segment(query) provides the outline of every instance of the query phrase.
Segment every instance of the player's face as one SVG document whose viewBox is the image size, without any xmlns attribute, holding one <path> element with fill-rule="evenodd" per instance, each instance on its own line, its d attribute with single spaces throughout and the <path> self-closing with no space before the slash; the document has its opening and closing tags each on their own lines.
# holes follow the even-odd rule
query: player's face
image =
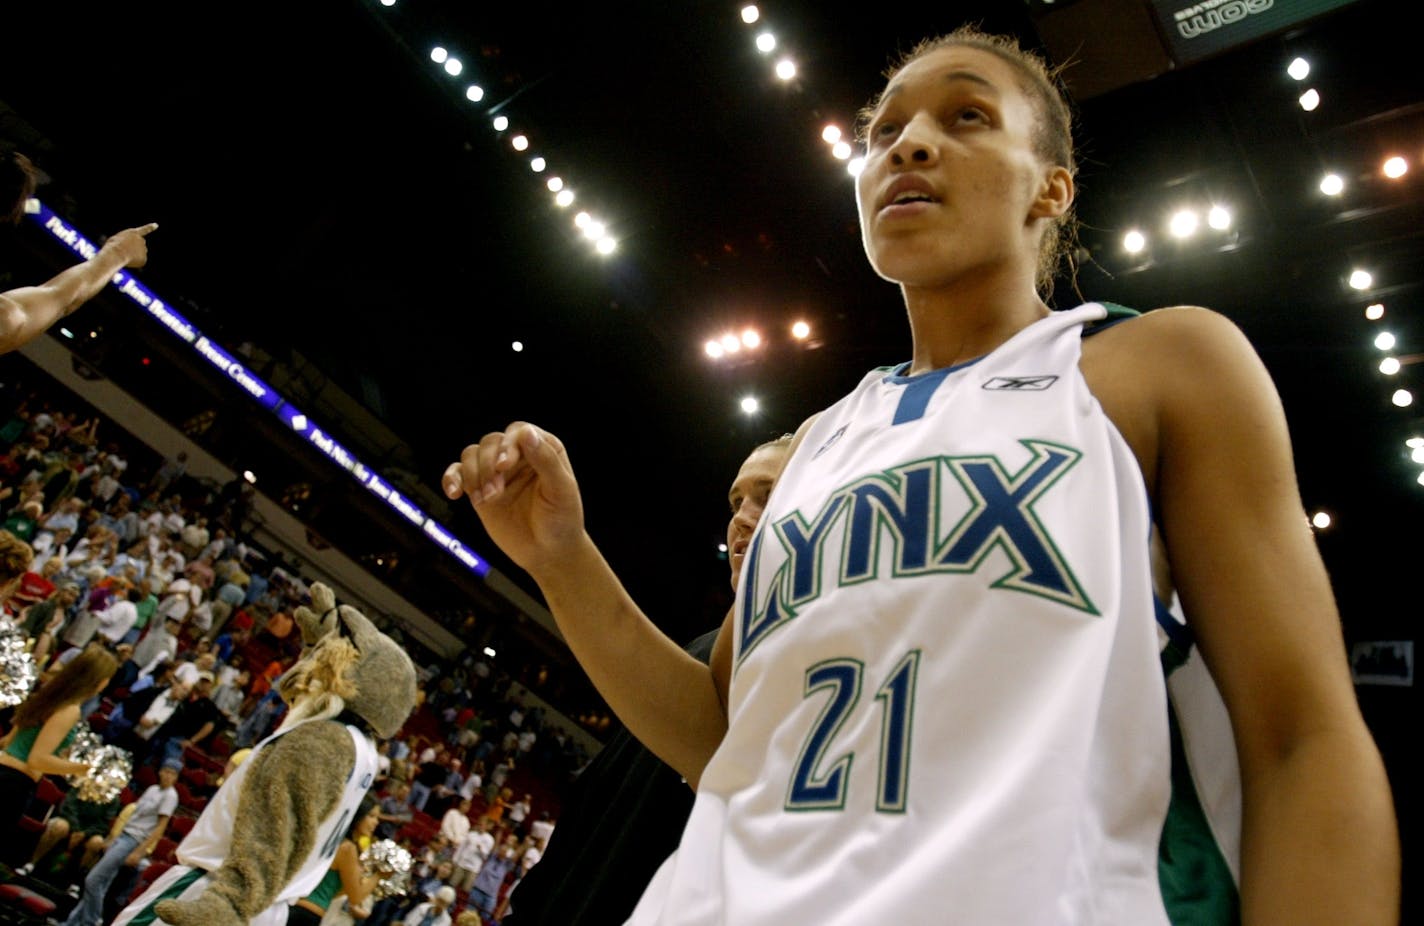
<svg viewBox="0 0 1424 926">
<path fill-rule="evenodd" d="M 356 828 L 355 834 L 358 836 L 371 836 L 374 832 L 379 823 L 379 819 L 380 807 L 376 806 L 362 819 Z"/>
<path fill-rule="evenodd" d="M 736 587 L 748 544 L 762 514 L 772 488 L 786 460 L 787 448 L 782 444 L 757 449 L 742 465 L 729 491 L 729 501 L 732 515 L 727 528 L 727 543 L 732 587 Z"/>
<path fill-rule="evenodd" d="M 943 285 L 977 269 L 1020 258 L 1033 267 L 1039 237 L 1031 208 L 1049 170 L 1033 149 L 1032 136 L 1037 117 L 1028 97 L 1020 88 L 1014 67 L 988 52 L 952 46 L 926 54 L 902 69 L 891 81 L 868 127 L 865 166 L 857 181 L 857 199 L 864 246 L 875 272 L 896 283 L 928 287 Z"/>
</svg>

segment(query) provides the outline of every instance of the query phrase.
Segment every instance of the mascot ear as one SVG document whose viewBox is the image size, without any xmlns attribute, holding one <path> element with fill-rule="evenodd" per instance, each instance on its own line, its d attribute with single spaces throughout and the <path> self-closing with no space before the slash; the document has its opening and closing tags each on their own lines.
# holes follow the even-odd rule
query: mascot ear
<svg viewBox="0 0 1424 926">
<path fill-rule="evenodd" d="M 321 583 L 313 583 L 310 592 L 312 607 L 300 606 L 293 613 L 295 621 L 300 629 L 304 644 L 310 647 L 337 628 L 336 600 L 333 590 Z"/>
</svg>

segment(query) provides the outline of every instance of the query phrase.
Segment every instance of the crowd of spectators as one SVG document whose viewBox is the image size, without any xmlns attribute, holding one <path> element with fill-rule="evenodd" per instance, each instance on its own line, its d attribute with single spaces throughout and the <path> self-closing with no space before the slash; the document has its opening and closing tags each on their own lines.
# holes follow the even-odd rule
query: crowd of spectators
<svg viewBox="0 0 1424 926">
<path fill-rule="evenodd" d="M 274 685 L 301 652 L 291 610 L 307 599 L 308 587 L 296 567 L 250 544 L 244 530 L 243 484 L 208 490 L 187 478 L 185 455 L 131 469 L 129 447 L 99 440 L 106 423 L 48 407 L 32 397 L 14 408 L 0 426 L 0 528 L 29 544 L 35 558 L 4 605 L 1 619 L 21 629 L 42 672 L 53 673 L 88 647 L 103 646 L 121 665 L 108 686 L 81 711 L 104 740 L 132 752 L 136 774 L 121 798 L 97 807 L 70 793 L 53 809 L 21 872 L 71 888 L 79 911 L 112 910 L 172 862 L 172 852 L 221 780 L 225 765 L 276 729 L 286 709 Z M 408 895 L 375 900 L 346 913 L 370 923 L 498 923 L 513 885 L 537 862 L 552 830 L 563 788 L 589 759 L 579 744 L 538 706 L 526 706 L 513 691 L 513 678 L 469 650 L 459 659 L 443 662 L 427 657 L 420 678 L 424 702 L 398 737 L 380 743 L 379 825 L 374 838 L 394 838 L 416 858 Z M 140 804 L 171 777 L 176 803 L 166 815 L 153 814 L 137 835 L 120 811 Z M 597 717 L 580 720 L 597 729 Z"/>
</svg>

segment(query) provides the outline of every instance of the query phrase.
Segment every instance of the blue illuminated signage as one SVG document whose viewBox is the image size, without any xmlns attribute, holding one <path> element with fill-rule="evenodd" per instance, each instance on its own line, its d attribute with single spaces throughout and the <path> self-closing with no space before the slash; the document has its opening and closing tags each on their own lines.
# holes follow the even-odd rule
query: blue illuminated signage
<svg viewBox="0 0 1424 926">
<path fill-rule="evenodd" d="M 232 381 L 253 400 L 278 416 L 294 432 L 355 479 L 468 569 L 482 577 L 489 573 L 489 564 L 464 546 L 446 529 L 374 472 L 365 466 L 350 452 L 268 385 L 245 368 L 241 362 L 207 337 L 125 270 L 121 270 L 113 277 L 113 284 L 161 325 Z M 30 217 L 81 258 L 87 260 L 97 253 L 95 246 L 40 202 L 36 211 L 29 212 Z"/>
</svg>

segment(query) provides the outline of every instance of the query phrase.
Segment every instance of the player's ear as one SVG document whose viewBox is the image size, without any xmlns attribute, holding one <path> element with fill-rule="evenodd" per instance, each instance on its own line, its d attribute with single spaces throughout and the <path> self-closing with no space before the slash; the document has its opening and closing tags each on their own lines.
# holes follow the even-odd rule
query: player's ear
<svg viewBox="0 0 1424 926">
<path fill-rule="evenodd" d="M 1074 181 L 1071 173 L 1067 168 L 1060 166 L 1053 166 L 1047 169 L 1039 184 L 1029 215 L 1030 219 L 1056 219 L 1062 217 L 1071 208 L 1076 192 Z"/>
</svg>

